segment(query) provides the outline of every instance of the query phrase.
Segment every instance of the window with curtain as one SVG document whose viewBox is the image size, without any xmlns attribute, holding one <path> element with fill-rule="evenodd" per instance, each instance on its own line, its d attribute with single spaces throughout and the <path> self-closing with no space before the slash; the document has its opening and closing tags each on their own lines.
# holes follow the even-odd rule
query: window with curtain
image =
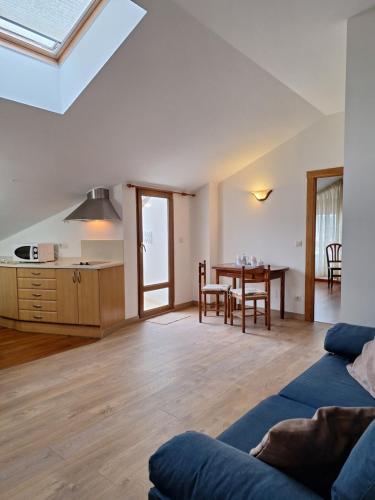
<svg viewBox="0 0 375 500">
<path fill-rule="evenodd" d="M 315 262 L 315 275 L 317 278 L 322 277 L 327 277 L 328 274 L 326 256 L 326 246 L 332 243 L 342 243 L 342 216 L 343 194 L 343 181 L 340 179 L 317 193 L 316 216 L 316 239 Z"/>
</svg>

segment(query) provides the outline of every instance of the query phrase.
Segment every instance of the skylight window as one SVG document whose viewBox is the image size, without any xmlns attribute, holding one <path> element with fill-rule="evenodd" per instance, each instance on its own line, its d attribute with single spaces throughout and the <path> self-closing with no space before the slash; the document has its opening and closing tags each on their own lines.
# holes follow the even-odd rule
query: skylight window
<svg viewBox="0 0 375 500">
<path fill-rule="evenodd" d="M 100 0 L 0 0 L 0 39 L 3 43 L 45 55 L 55 60 L 59 59 L 64 51 L 84 25 L 104 1 Z"/>
</svg>

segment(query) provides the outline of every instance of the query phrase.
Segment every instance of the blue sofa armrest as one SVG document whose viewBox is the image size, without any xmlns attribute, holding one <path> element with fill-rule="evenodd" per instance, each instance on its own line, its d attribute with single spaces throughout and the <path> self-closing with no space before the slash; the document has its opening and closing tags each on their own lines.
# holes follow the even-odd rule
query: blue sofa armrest
<svg viewBox="0 0 375 500">
<path fill-rule="evenodd" d="M 339 323 L 327 330 L 324 347 L 328 352 L 341 355 L 351 360 L 353 360 L 361 354 L 364 344 L 374 339 L 375 337 L 375 328 L 362 326 L 352 325 L 344 323 Z"/>
<path fill-rule="evenodd" d="M 162 494 L 173 500 L 234 500 L 266 500 L 274 498 L 281 500 L 296 500 L 302 498 L 306 500 L 316 500 L 322 498 L 303 485 L 290 478 L 282 472 L 247 454 L 222 442 L 199 433 L 193 432 L 187 432 L 172 439 L 160 447 L 150 459 L 150 480 Z"/>
</svg>

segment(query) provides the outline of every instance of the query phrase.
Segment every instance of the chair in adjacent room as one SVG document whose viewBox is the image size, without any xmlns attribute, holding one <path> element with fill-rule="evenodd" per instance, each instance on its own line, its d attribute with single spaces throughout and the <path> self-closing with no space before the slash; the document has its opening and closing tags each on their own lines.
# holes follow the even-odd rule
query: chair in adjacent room
<svg viewBox="0 0 375 500">
<path fill-rule="evenodd" d="M 342 245 L 339 243 L 332 243 L 326 246 L 326 252 L 328 272 L 328 288 L 332 289 L 335 278 L 340 278 L 341 283 L 342 257 Z"/>
<path fill-rule="evenodd" d="M 216 304 L 215 308 L 217 317 L 220 313 L 220 297 L 223 296 L 224 302 L 224 323 L 227 324 L 228 312 L 228 293 L 231 285 L 219 284 L 207 284 L 207 272 L 206 259 L 204 262 L 199 264 L 199 298 L 198 302 L 199 312 L 199 322 L 202 322 L 202 307 L 203 309 L 204 316 L 207 316 L 207 295 L 215 295 L 216 299 Z"/>
<path fill-rule="evenodd" d="M 246 310 L 250 310 L 253 314 L 254 324 L 256 324 L 258 316 L 264 316 L 265 320 L 265 324 L 270 331 L 271 327 L 271 317 L 270 296 L 271 292 L 270 281 L 270 266 L 251 269 L 242 266 L 241 277 L 241 287 L 230 290 L 229 302 L 230 318 L 230 324 L 233 325 L 234 314 L 240 313 L 242 332 L 245 333 L 246 327 Z M 260 311 L 257 304 L 259 300 L 264 302 L 264 311 Z M 264 283 L 264 291 L 253 286 L 257 283 Z M 236 307 L 237 300 L 240 306 L 239 311 Z"/>
</svg>

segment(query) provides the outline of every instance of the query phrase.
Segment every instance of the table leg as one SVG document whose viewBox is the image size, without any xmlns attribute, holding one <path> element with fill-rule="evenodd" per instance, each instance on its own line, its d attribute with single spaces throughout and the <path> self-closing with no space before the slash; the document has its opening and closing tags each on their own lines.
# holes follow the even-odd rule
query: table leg
<svg viewBox="0 0 375 500">
<path fill-rule="evenodd" d="M 285 274 L 286 273 L 282 272 L 280 278 L 280 318 L 283 319 L 284 319 L 285 309 Z"/>
</svg>

